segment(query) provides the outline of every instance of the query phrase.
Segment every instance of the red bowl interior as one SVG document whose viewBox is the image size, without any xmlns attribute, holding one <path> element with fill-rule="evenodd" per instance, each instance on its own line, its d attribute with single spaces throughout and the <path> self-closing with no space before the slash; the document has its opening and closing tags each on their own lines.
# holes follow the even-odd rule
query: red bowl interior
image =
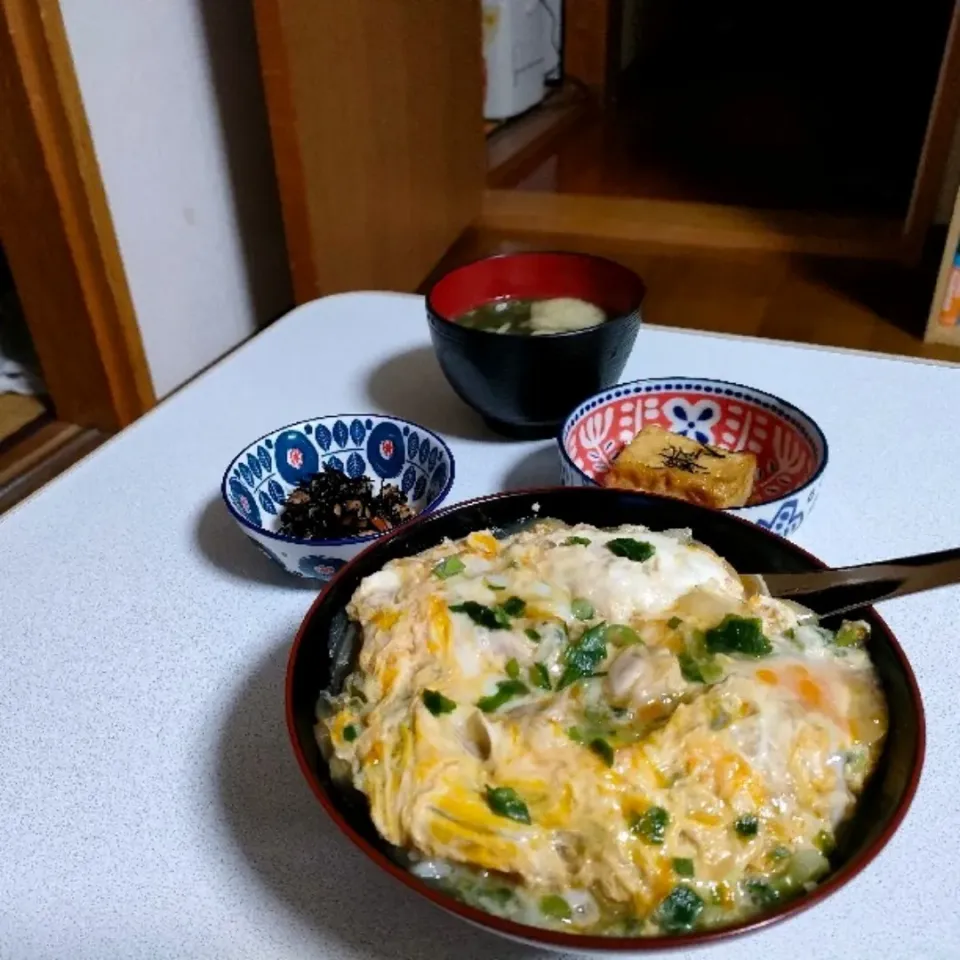
<svg viewBox="0 0 960 960">
<path fill-rule="evenodd" d="M 737 395 L 710 385 L 708 393 L 701 382 L 678 379 L 669 384 L 626 385 L 611 391 L 572 423 L 563 436 L 564 451 L 583 473 L 598 484 L 626 444 L 643 428 L 655 424 L 668 430 L 720 448 L 753 453 L 757 459 L 758 478 L 748 506 L 770 502 L 804 486 L 820 471 L 824 455 L 814 442 L 813 431 L 798 420 L 796 415 L 776 408 L 768 394 L 762 402 L 750 388 L 741 388 Z"/>
<path fill-rule="evenodd" d="M 452 320 L 477 307 L 494 300 L 507 298 L 528 299 L 571 297 L 592 303 L 604 310 L 611 318 L 632 314 L 640 307 L 646 288 L 637 275 L 622 265 L 606 259 L 585 254 L 556 252 L 529 252 L 495 256 L 454 269 L 435 284 L 428 295 L 428 306 L 442 318 Z"/>
</svg>

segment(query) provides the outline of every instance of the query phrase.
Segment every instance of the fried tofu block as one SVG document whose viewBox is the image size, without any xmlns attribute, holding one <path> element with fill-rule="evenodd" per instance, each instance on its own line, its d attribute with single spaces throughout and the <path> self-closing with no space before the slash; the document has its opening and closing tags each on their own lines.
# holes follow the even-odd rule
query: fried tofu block
<svg viewBox="0 0 960 960">
<path fill-rule="evenodd" d="M 756 457 L 750 453 L 732 452 L 718 447 L 708 446 L 688 437 L 672 433 L 657 425 L 644 427 L 630 444 L 622 450 L 603 479 L 604 486 L 629 489 L 669 496 L 706 506 L 720 509 L 745 505 L 752 493 L 756 472 Z"/>
</svg>

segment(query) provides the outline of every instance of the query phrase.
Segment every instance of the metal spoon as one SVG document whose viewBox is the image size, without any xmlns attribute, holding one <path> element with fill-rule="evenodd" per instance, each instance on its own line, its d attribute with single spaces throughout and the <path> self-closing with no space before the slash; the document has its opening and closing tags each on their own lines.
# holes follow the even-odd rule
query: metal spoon
<svg viewBox="0 0 960 960">
<path fill-rule="evenodd" d="M 960 583 L 960 548 L 856 566 L 804 573 L 774 573 L 755 576 L 766 585 L 766 592 L 777 598 L 788 598 L 812 609 L 822 618 L 847 612 L 900 596 Z"/>
</svg>

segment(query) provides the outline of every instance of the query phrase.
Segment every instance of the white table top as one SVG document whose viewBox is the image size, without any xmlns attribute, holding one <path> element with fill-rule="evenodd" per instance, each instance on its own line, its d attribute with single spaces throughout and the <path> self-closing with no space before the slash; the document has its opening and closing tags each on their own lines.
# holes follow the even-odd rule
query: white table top
<svg viewBox="0 0 960 960">
<path fill-rule="evenodd" d="M 0 958 L 119 958 L 520 958 L 536 953 L 474 929 L 436 909 L 382 875 L 329 824 L 296 768 L 284 723 L 283 678 L 290 639 L 315 593 L 272 567 L 235 528 L 219 501 L 219 482 L 227 461 L 249 440 L 281 424 L 329 412 L 380 411 L 404 416 L 445 433 L 458 461 L 451 501 L 502 489 L 557 482 L 554 444 L 505 442 L 494 437 L 448 388 L 433 357 L 419 297 L 352 293 L 298 308 L 0 521 Z M 960 480 L 960 450 L 953 430 L 960 403 L 960 368 L 743 339 L 644 328 L 623 379 L 681 373 L 746 382 L 785 397 L 818 419 L 828 438 L 831 458 L 819 504 L 799 532 L 798 542 L 831 563 L 857 562 L 960 544 L 960 519 L 951 492 Z M 923 779 L 910 815 L 879 859 L 852 883 L 817 908 L 761 934 L 711 949 L 710 957 L 757 960 L 806 954 L 822 959 L 960 958 L 960 756 L 960 711 L 957 707 L 960 588 L 888 603 L 883 609 L 915 667 L 926 704 L 929 746 Z"/>
</svg>

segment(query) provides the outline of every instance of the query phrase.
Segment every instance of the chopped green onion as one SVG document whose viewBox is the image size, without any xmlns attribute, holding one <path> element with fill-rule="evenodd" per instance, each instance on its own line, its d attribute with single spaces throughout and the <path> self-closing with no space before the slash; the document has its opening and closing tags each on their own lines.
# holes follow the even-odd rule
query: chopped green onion
<svg viewBox="0 0 960 960">
<path fill-rule="evenodd" d="M 745 880 L 743 885 L 750 898 L 756 906 L 765 908 L 775 905 L 780 899 L 780 895 L 777 891 L 771 884 L 764 880 L 758 879 Z"/>
<path fill-rule="evenodd" d="M 540 642 L 541 638 L 541 634 L 535 628 L 529 627 L 531 628 L 526 628 L 524 632 L 527 637 L 534 642 Z"/>
<path fill-rule="evenodd" d="M 820 830 L 813 839 L 813 844 L 819 852 L 825 856 L 829 856 L 835 849 L 836 845 L 834 838 L 827 830 Z"/>
<path fill-rule="evenodd" d="M 544 897 L 540 900 L 539 907 L 542 914 L 550 918 L 563 921 L 569 921 L 572 917 L 572 912 L 566 900 L 558 895 L 549 895 Z"/>
<path fill-rule="evenodd" d="M 667 622 L 667 628 L 674 630 L 680 627 L 683 622 L 680 617 L 675 616 L 670 618 Z"/>
<path fill-rule="evenodd" d="M 343 728 L 342 734 L 343 738 L 346 742 L 353 742 L 359 737 L 359 729 L 353 724 L 349 724 Z"/>
<path fill-rule="evenodd" d="M 586 621 L 592 619 L 595 614 L 595 610 L 592 604 L 588 600 L 581 598 L 574 598 L 571 603 L 571 610 L 575 618 L 582 621 Z"/>
<path fill-rule="evenodd" d="M 529 667 L 528 674 L 530 683 L 535 687 L 548 691 L 552 689 L 549 674 L 545 665 L 539 662 L 533 664 Z"/>
<path fill-rule="evenodd" d="M 571 536 L 564 540 L 561 545 L 568 546 L 586 546 L 591 544 L 591 540 L 585 537 L 577 536 Z"/>
<path fill-rule="evenodd" d="M 758 618 L 747 618 L 734 615 L 726 615 L 718 625 L 706 631 L 705 638 L 706 649 L 710 653 L 740 654 L 745 656 L 759 657 L 772 653 L 772 645 L 762 631 L 762 621 Z"/>
<path fill-rule="evenodd" d="M 677 885 L 671 892 L 660 904 L 655 915 L 655 919 L 659 926 L 667 933 L 679 933 L 689 931 L 693 928 L 700 914 L 704 908 L 704 900 L 692 889 L 686 885 Z"/>
<path fill-rule="evenodd" d="M 695 869 L 693 860 L 689 858 L 672 858 L 673 871 L 679 876 L 686 878 L 692 878 L 695 874 Z"/>
<path fill-rule="evenodd" d="M 759 827 L 759 821 L 755 814 L 744 814 L 735 821 L 734 826 L 736 833 L 742 838 L 750 838 L 757 835 Z"/>
<path fill-rule="evenodd" d="M 441 579 L 446 579 L 461 573 L 465 570 L 465 565 L 460 557 L 456 556 L 449 556 L 437 564 L 432 570 L 433 574 Z"/>
<path fill-rule="evenodd" d="M 635 562 L 643 562 L 651 558 L 655 553 L 655 547 L 649 543 L 631 538 L 616 538 L 607 542 L 606 546 L 608 550 L 616 556 L 628 559 Z"/>
<path fill-rule="evenodd" d="M 845 621 L 834 636 L 834 645 L 841 648 L 861 647 L 869 635 L 869 627 L 866 623 Z"/>
<path fill-rule="evenodd" d="M 514 892 L 508 887 L 494 887 L 480 890 L 477 895 L 482 899 L 488 900 L 501 907 L 505 906 L 513 900 L 515 896 Z"/>
<path fill-rule="evenodd" d="M 505 665 L 505 671 L 508 677 L 515 680 L 518 679 L 520 671 L 520 667 L 516 658 L 510 658 Z"/>
<path fill-rule="evenodd" d="M 637 632 L 632 628 L 626 625 L 620 624 L 614 624 L 607 627 L 604 635 L 604 639 L 615 646 L 620 647 L 632 645 L 644 645 L 642 640 Z"/>
<path fill-rule="evenodd" d="M 425 689 L 422 693 L 422 701 L 427 710 L 433 715 L 436 716 L 453 712 L 457 706 L 456 702 L 446 697 L 441 693 L 435 690 Z"/>
<path fill-rule="evenodd" d="M 614 751 L 609 742 L 599 736 L 589 742 L 589 749 L 601 759 L 607 767 L 612 767 L 614 763 L 615 757 Z"/>
<path fill-rule="evenodd" d="M 682 677 L 689 682 L 696 683 L 716 683 L 724 677 L 723 669 L 710 658 L 700 659 L 687 652 L 677 654 Z"/>
<path fill-rule="evenodd" d="M 652 806 L 641 815 L 634 817 L 630 824 L 630 831 L 639 836 L 647 843 L 653 845 L 662 845 L 666 835 L 666 830 L 670 820 L 670 816 L 667 810 L 658 806 Z"/>
<path fill-rule="evenodd" d="M 488 588 L 493 591 L 501 591 L 506 589 L 505 585 L 500 584 L 492 582 L 493 581 L 486 580 L 485 583 Z"/>
<path fill-rule="evenodd" d="M 583 744 L 585 743 L 585 738 L 581 730 L 577 726 L 573 726 L 567 729 L 567 736 L 576 743 Z"/>
<path fill-rule="evenodd" d="M 505 612 L 498 608 L 492 608 L 470 600 L 449 607 L 452 612 L 465 614 L 477 624 L 491 630 L 507 629 L 511 626 L 509 618 Z"/>
<path fill-rule="evenodd" d="M 530 824 L 531 820 L 527 806 L 513 788 L 507 787 L 488 788 L 486 792 L 486 802 L 491 811 L 498 816 L 511 819 L 519 823 Z"/>
<path fill-rule="evenodd" d="M 684 652 L 677 655 L 681 672 L 684 679 L 692 683 L 704 683 L 705 681 L 698 663 L 694 657 L 688 653 Z"/>
<path fill-rule="evenodd" d="M 515 679 L 498 682 L 496 693 L 483 697 L 475 705 L 482 711 L 487 713 L 495 711 L 515 697 L 528 694 L 529 690 L 523 682 Z"/>
<path fill-rule="evenodd" d="M 563 689 L 580 679 L 595 675 L 597 669 L 606 657 L 607 653 L 605 638 L 605 624 L 601 623 L 586 631 L 578 640 L 568 646 L 564 655 L 564 669 L 556 689 Z"/>
<path fill-rule="evenodd" d="M 526 602 L 522 599 L 516 596 L 510 596 L 500 607 L 504 613 L 510 617 L 518 617 L 522 616 L 526 608 Z"/>
</svg>

